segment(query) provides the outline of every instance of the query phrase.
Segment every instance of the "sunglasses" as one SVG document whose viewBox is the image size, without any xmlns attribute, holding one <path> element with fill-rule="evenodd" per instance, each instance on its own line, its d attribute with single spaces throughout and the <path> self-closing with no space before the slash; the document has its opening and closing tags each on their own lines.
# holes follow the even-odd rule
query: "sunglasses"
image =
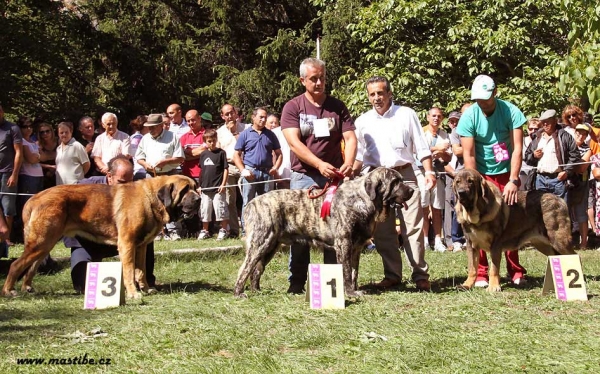
<svg viewBox="0 0 600 374">
<path fill-rule="evenodd" d="M 51 130 L 43 130 L 38 132 L 40 133 L 38 134 L 42 135 L 46 134 L 51 133 Z"/>
</svg>

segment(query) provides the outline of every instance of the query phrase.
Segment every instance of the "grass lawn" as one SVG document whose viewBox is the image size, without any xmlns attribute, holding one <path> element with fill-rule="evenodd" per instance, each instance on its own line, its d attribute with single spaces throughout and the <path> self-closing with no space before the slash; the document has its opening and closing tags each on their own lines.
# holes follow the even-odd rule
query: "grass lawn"
<svg viewBox="0 0 600 374">
<path fill-rule="evenodd" d="M 34 280 L 37 294 L 0 299 L 0 373 L 28 372 L 207 373 L 577 373 L 600 371 L 600 332 L 598 319 L 600 315 L 600 252 L 586 251 L 580 253 L 590 298 L 589 302 L 561 302 L 554 297 L 540 295 L 547 259 L 535 250 L 521 251 L 521 262 L 529 271 L 529 284 L 519 289 L 505 284 L 502 293 L 490 294 L 480 289 L 460 293 L 454 288 L 466 278 L 466 253 L 427 253 L 433 287 L 432 293 L 416 293 L 410 281 L 410 270 L 405 266 L 406 289 L 368 295 L 356 301 L 348 302 L 345 310 L 327 311 L 310 310 L 303 296 L 287 296 L 287 254 L 279 253 L 267 268 L 262 281 L 263 292 L 250 294 L 247 300 L 232 297 L 232 288 L 243 257 L 242 252 L 167 254 L 157 257 L 156 275 L 166 285 L 161 292 L 112 310 L 83 311 L 83 296 L 73 294 L 68 267 L 55 275 L 39 275 Z M 68 359 L 86 355 L 90 359 L 111 358 L 111 365 L 17 365 L 17 358 Z M 377 253 L 367 253 L 361 258 L 360 285 L 378 281 L 383 275 L 381 260 Z M 224 245 L 212 239 L 201 243 L 190 241 L 158 242 L 156 251 Z M 53 254 L 58 257 L 69 255 L 65 248 L 57 248 Z M 321 262 L 322 255 L 314 253 L 312 261 Z M 228 240 L 225 245 L 239 245 L 240 241 Z M 10 250 L 13 257 L 18 254 L 19 248 Z"/>
</svg>

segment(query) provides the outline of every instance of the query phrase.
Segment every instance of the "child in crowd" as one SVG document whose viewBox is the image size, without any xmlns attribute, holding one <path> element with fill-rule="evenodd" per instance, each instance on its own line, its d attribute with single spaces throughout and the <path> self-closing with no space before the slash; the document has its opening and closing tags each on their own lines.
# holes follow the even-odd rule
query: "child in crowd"
<svg viewBox="0 0 600 374">
<path fill-rule="evenodd" d="M 70 184 L 74 184 L 81 180 L 90 168 L 90 160 L 84 146 L 73 138 L 73 124 L 69 122 L 60 122 L 57 127 L 60 143 L 56 151 L 56 185 Z"/>
<path fill-rule="evenodd" d="M 202 229 L 197 240 L 203 240 L 210 237 L 209 230 L 209 226 L 214 208 L 216 221 L 220 221 L 220 228 L 217 240 L 222 240 L 228 237 L 229 211 L 225 196 L 225 185 L 227 184 L 228 172 L 228 164 L 225 151 L 217 147 L 217 132 L 213 129 L 207 129 L 204 134 L 203 139 L 207 146 L 207 150 L 200 154 L 199 162 L 202 169 L 200 178 L 201 196 L 201 207 Z"/>
</svg>

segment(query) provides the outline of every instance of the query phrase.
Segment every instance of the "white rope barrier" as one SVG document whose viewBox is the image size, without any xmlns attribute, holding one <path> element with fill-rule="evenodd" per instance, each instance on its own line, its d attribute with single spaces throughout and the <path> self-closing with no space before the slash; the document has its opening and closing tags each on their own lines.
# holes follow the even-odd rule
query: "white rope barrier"
<svg viewBox="0 0 600 374">
<path fill-rule="evenodd" d="M 242 185 L 246 184 L 250 185 L 272 183 L 282 181 L 290 181 L 290 178 L 283 178 L 264 181 L 248 182 L 242 183 L 242 177 L 240 177 L 237 185 L 226 185 L 222 187 L 227 188 L 239 188 L 241 191 Z M 594 164 L 594 161 L 588 161 L 586 162 L 580 162 L 576 163 L 562 164 L 558 165 L 559 167 L 572 166 L 582 165 L 589 164 Z M 22 193 L 0 192 L 0 195 L 28 196 L 33 196 L 36 194 Z M 538 168 L 527 165 L 523 167 L 522 166 L 521 171 L 528 171 L 537 169 Z M 209 188 L 203 188 L 202 191 L 218 190 L 221 187 L 211 187 Z M 437 172 L 438 175 L 451 174 L 445 171 L 443 172 Z"/>
</svg>

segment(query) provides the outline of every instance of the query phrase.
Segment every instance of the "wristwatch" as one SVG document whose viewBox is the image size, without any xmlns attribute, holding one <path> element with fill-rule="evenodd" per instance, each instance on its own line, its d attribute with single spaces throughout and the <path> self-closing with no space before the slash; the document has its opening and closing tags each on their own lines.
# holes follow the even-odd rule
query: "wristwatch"
<svg viewBox="0 0 600 374">
<path fill-rule="evenodd" d="M 516 179 L 508 181 L 514 184 L 518 187 L 522 186 L 521 185 L 521 183 L 520 179 Z"/>
</svg>

